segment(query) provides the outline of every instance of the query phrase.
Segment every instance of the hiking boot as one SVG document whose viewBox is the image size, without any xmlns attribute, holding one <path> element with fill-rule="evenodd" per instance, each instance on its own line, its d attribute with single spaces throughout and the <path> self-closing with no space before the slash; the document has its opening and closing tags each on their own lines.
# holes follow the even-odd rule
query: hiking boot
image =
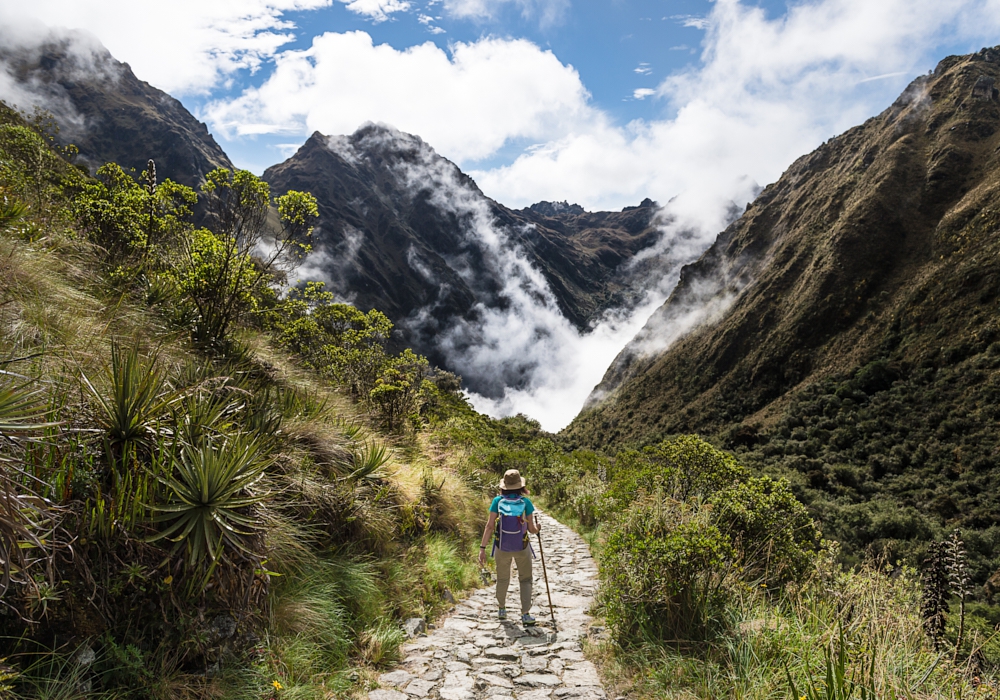
<svg viewBox="0 0 1000 700">
<path fill-rule="evenodd" d="M 498 619 L 502 621 L 507 619 L 507 612 L 505 608 L 500 608 L 498 612 Z"/>
<path fill-rule="evenodd" d="M 536 624 L 536 620 L 529 613 L 523 614 L 521 619 L 522 625 L 527 627 L 529 626 L 533 626 Z"/>
</svg>

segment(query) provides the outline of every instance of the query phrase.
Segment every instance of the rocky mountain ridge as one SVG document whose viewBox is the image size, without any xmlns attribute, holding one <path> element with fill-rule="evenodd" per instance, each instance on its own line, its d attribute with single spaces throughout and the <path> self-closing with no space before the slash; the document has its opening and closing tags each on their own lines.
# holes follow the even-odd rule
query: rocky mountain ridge
<svg viewBox="0 0 1000 700">
<path fill-rule="evenodd" d="M 73 143 L 80 151 L 76 161 L 93 173 L 105 162 L 113 162 L 141 173 L 150 158 L 155 160 L 159 177 L 197 188 L 205 173 L 217 167 L 233 168 L 231 161 L 209 132 L 207 126 L 198 120 L 176 99 L 136 77 L 128 64 L 119 62 L 93 38 L 80 33 L 53 33 L 47 41 L 28 46 L 10 42 L 0 45 L 0 69 L 11 81 L 0 96 L 25 111 L 38 106 L 55 116 L 60 128 L 57 140 L 64 144 Z"/>
<path fill-rule="evenodd" d="M 632 343 L 620 354 L 591 399 L 591 421 L 624 410 L 635 418 L 617 418 L 618 436 L 710 428 L 738 416 L 766 419 L 768 406 L 796 386 L 839 370 L 848 371 L 879 355 L 898 340 L 900 327 L 915 314 L 914 299 L 924 299 L 933 280 L 992 261 L 995 208 L 1000 203 L 999 106 L 992 85 L 1000 73 L 1000 49 L 985 49 L 977 55 L 945 58 L 931 75 L 918 77 L 889 109 L 799 159 L 728 227 L 699 261 L 686 267 L 676 290 Z M 716 304 L 712 323 L 705 323 L 664 350 L 657 347 L 659 335 L 690 310 Z M 982 271 L 956 285 L 972 294 L 994 277 Z M 912 362 L 929 351 L 925 328 L 905 354 Z M 643 427 L 637 423 L 657 405 L 655 424 Z M 732 407 L 722 418 L 719 403 Z M 675 382 L 670 378 L 682 375 L 690 381 Z"/>
<path fill-rule="evenodd" d="M 378 307 L 403 330 L 403 341 L 446 368 L 449 360 L 440 347 L 440 336 L 461 320 L 474 324 L 478 316 L 511 304 L 511 279 L 519 279 L 518 286 L 583 330 L 607 308 L 627 308 L 640 295 L 639 275 L 627 265 L 635 255 L 661 238 L 656 204 L 649 200 L 620 212 L 586 212 L 578 205 L 544 202 L 518 211 L 506 207 L 485 196 L 470 178 L 417 137 L 380 125 L 368 124 L 349 136 L 314 134 L 290 159 L 265 171 L 264 176 L 277 194 L 290 189 L 310 190 L 318 198 L 320 213 L 309 273 L 325 280 L 338 295 L 365 309 Z M 465 377 L 479 393 L 502 393 L 503 385 Z"/>
</svg>

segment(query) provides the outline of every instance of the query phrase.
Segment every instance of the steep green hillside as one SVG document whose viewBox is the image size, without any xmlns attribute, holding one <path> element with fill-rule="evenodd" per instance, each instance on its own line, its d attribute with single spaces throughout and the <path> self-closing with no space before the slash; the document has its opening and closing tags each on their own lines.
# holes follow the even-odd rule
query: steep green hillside
<svg viewBox="0 0 1000 700">
<path fill-rule="evenodd" d="M 305 296 L 280 299 L 273 293 L 274 270 L 251 252 L 271 221 L 281 219 L 290 249 L 307 240 L 312 202 L 302 193 L 272 200 L 265 184 L 246 172 L 213 171 L 200 192 L 212 229 L 195 229 L 187 223 L 195 192 L 144 172 L 138 181 L 115 165 L 102 168 L 96 181 L 84 176 L 16 113 L 0 104 L 0 563 L 0 695 L 7 697 L 223 698 L 322 697 L 371 687 L 376 669 L 396 658 L 405 618 L 431 616 L 447 607 L 448 594 L 479 582 L 472 558 L 483 505 L 480 493 L 439 454 L 423 448 L 421 411 L 452 396 L 453 377 L 432 384 L 422 357 L 386 352 L 387 320 L 330 302 L 316 286 Z M 316 345 L 322 350 L 322 364 L 305 352 Z"/>
<path fill-rule="evenodd" d="M 971 56 L 946 58 L 932 74 L 917 79 L 889 109 L 795 162 L 776 184 L 770 185 L 699 261 L 686 269 L 680 286 L 639 337 L 616 361 L 587 409 L 564 433 L 571 444 L 601 447 L 646 444 L 673 433 L 697 430 L 745 453 L 745 461 L 790 477 L 828 536 L 840 540 L 857 556 L 871 545 L 892 557 L 919 554 L 927 540 L 947 527 L 967 529 L 978 553 L 976 578 L 982 584 L 1000 565 L 994 550 L 1000 506 L 998 488 L 997 388 L 1000 384 L 1000 328 L 995 320 L 1000 283 L 996 268 L 1000 253 L 1000 107 L 993 84 L 1000 75 L 1000 51 L 989 48 Z M 662 352 L 657 350 L 658 335 L 675 319 L 713 302 L 715 315 Z"/>
</svg>

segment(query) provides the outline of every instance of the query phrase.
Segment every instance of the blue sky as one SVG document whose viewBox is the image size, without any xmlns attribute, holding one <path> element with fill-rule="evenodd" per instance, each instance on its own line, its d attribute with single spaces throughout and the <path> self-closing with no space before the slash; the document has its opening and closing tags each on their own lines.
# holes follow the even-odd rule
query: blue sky
<svg viewBox="0 0 1000 700">
<path fill-rule="evenodd" d="M 543 199 L 569 199 L 592 209 L 617 208 L 648 198 L 673 202 L 677 213 L 710 230 L 729 206 L 749 199 L 759 186 L 775 180 L 790 162 L 829 138 L 887 107 L 914 76 L 931 69 L 941 57 L 1000 43 L 1000 0 L 800 0 L 758 3 L 733 0 L 175 0 L 169 4 L 127 0 L 0 0 L 0 24 L 11 34 L 32 23 L 87 30 L 144 79 L 180 98 L 209 127 L 237 165 L 259 172 L 286 157 L 316 129 L 328 134 L 349 133 L 368 120 L 382 122 L 419 136 L 471 174 L 487 194 L 508 205 L 521 206 Z"/>
</svg>

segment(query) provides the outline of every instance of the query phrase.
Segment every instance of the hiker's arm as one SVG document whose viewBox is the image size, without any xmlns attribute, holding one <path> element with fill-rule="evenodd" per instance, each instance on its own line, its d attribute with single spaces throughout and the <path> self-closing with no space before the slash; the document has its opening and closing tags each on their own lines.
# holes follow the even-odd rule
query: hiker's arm
<svg viewBox="0 0 1000 700">
<path fill-rule="evenodd" d="M 485 529 L 479 553 L 479 560 L 480 566 L 485 566 L 486 560 L 486 551 L 489 546 L 493 536 L 498 515 L 497 513 L 491 512 Z"/>
<path fill-rule="evenodd" d="M 540 523 L 537 514 L 533 513 L 528 519 L 527 526 L 528 531 L 532 534 L 537 534 L 540 530 Z"/>
</svg>

